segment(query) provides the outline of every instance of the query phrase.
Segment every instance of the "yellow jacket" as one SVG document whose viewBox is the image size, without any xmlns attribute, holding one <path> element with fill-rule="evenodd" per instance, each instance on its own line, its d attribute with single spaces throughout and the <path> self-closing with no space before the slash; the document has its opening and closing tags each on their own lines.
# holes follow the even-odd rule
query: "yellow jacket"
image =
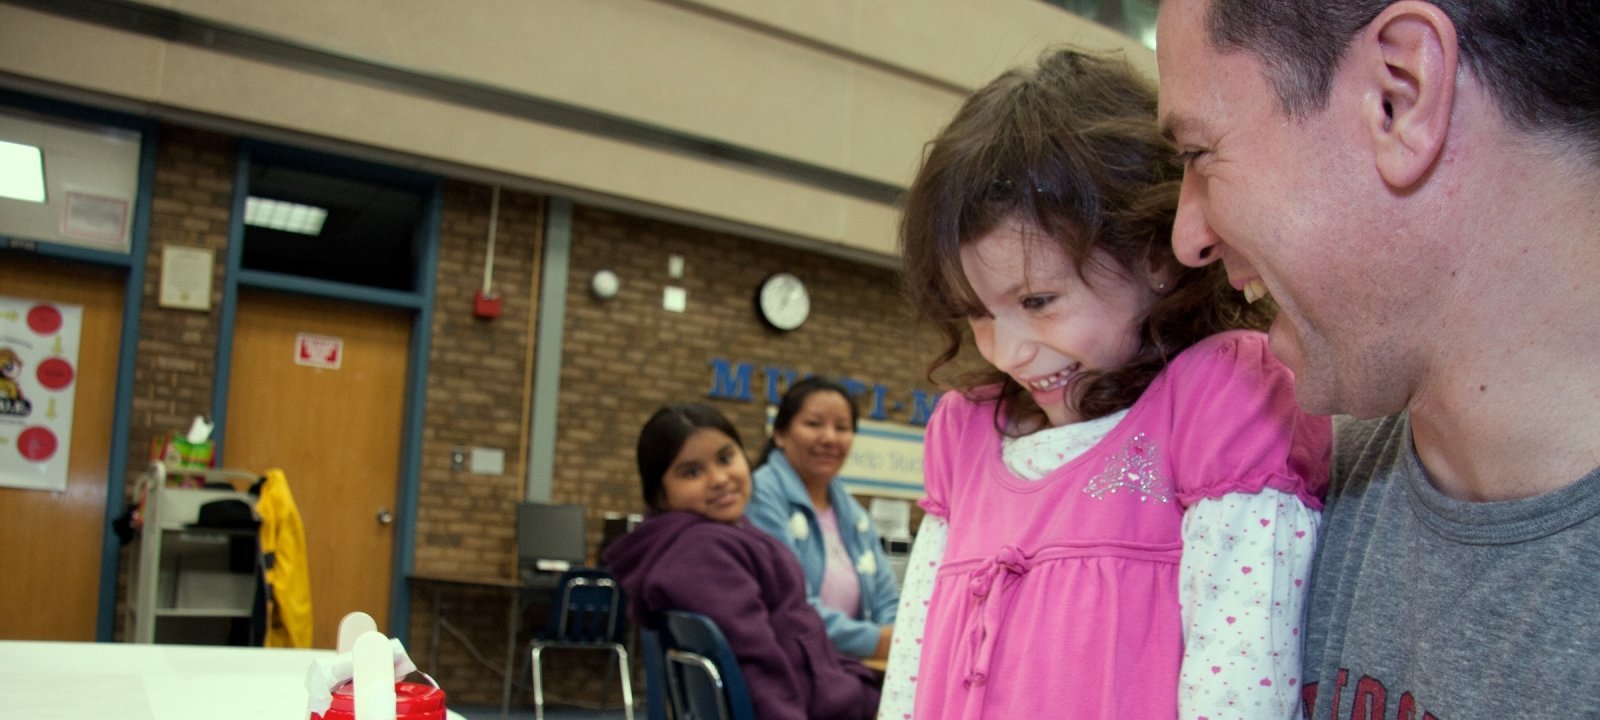
<svg viewBox="0 0 1600 720">
<path fill-rule="evenodd" d="M 261 560 L 267 595 L 267 626 L 264 646 L 308 648 L 312 646 L 313 625 L 309 568 L 307 564 L 305 535 L 299 512 L 282 470 L 275 468 L 266 472 L 256 509 L 261 519 L 260 536 Z"/>
</svg>

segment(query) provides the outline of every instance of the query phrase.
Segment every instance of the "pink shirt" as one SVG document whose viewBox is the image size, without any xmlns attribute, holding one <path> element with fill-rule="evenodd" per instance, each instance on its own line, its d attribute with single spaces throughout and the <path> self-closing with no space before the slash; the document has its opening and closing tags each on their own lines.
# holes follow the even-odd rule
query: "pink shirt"
<svg viewBox="0 0 1600 720">
<path fill-rule="evenodd" d="M 947 393 L 928 426 L 925 449 L 926 509 L 949 522 L 948 546 L 933 588 L 914 705 L 920 718 L 1000 718 L 1069 716 L 1077 718 L 1174 718 L 1183 644 L 1178 592 L 1178 565 L 1183 549 L 1181 525 L 1185 507 L 1202 498 L 1271 488 L 1297 495 L 1314 508 L 1326 480 L 1331 430 L 1327 419 L 1305 415 L 1293 403 L 1291 373 L 1269 354 L 1263 334 L 1239 331 L 1208 338 L 1177 357 L 1116 426 L 1094 447 L 1034 483 L 1016 478 L 1004 467 L 992 404 Z"/>
<path fill-rule="evenodd" d="M 844 545 L 834 509 L 816 512 L 827 556 L 824 566 L 824 573 L 819 592 L 820 602 L 853 618 L 860 618 L 860 581 L 855 564 Z"/>
</svg>

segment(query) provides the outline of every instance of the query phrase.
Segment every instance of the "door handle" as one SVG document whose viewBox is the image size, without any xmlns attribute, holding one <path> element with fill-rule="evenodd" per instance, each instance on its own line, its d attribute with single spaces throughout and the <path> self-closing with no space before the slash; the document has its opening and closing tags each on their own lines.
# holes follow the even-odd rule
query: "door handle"
<svg viewBox="0 0 1600 720">
<path fill-rule="evenodd" d="M 376 515 L 377 522 L 382 525 L 389 525 L 393 523 L 394 517 L 393 513 L 386 507 L 380 507 Z"/>
</svg>

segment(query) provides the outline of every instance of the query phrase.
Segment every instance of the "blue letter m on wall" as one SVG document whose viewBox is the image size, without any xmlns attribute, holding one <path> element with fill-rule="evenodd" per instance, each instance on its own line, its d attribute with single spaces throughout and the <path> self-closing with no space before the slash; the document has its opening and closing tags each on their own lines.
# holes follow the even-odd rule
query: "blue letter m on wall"
<svg viewBox="0 0 1600 720">
<path fill-rule="evenodd" d="M 754 366 L 750 363 L 743 363 L 733 366 L 725 359 L 715 358 L 711 360 L 712 369 L 712 384 L 707 397 L 713 399 L 733 399 L 746 402 L 751 401 L 751 379 Z"/>
</svg>

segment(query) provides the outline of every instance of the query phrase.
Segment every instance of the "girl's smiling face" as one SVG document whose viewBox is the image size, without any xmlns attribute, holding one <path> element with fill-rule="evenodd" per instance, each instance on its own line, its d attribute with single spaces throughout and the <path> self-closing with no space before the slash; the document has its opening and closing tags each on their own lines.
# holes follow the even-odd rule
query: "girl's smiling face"
<svg viewBox="0 0 1600 720">
<path fill-rule="evenodd" d="M 724 432 L 710 428 L 699 428 L 686 440 L 663 477 L 664 503 L 666 510 L 682 510 L 697 513 L 719 522 L 734 523 L 742 517 L 751 495 L 751 485 L 748 461 L 740 445 Z"/>
<path fill-rule="evenodd" d="M 1025 387 L 1054 427 L 1080 421 L 1082 416 L 1068 403 L 1075 380 L 1085 371 L 1113 369 L 1127 363 L 1139 349 L 1138 326 L 1158 297 L 1150 278 L 1130 278 L 1098 251 L 1084 266 L 1082 278 L 1059 245 L 1039 229 L 1014 220 L 1001 223 L 992 232 L 961 248 L 962 271 L 984 309 L 968 318 L 977 348 L 984 359 Z"/>
</svg>

